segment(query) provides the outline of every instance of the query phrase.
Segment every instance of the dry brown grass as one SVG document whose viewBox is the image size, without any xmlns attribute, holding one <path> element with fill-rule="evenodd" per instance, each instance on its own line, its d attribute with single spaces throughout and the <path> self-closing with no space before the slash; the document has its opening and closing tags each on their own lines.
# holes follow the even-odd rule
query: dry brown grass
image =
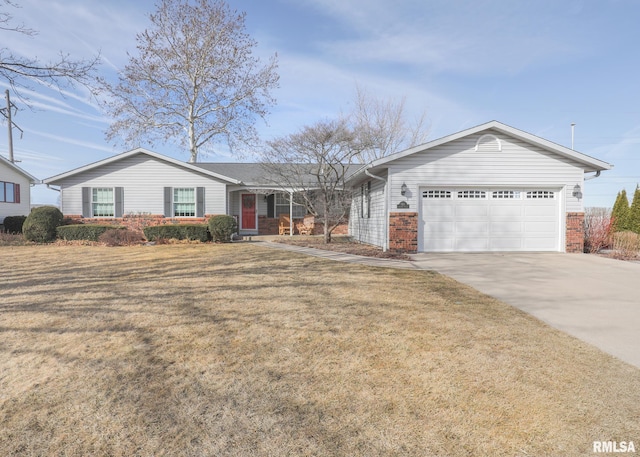
<svg viewBox="0 0 640 457">
<path fill-rule="evenodd" d="M 0 311 L 0 455 L 223 456 L 408 456 L 590 456 L 593 440 L 640 441 L 640 372 L 514 309 L 435 273 L 381 269 L 338 263 L 248 244 L 208 245 L 109 248 L 96 246 L 21 246 L 0 248 L 3 266 Z"/>
</svg>

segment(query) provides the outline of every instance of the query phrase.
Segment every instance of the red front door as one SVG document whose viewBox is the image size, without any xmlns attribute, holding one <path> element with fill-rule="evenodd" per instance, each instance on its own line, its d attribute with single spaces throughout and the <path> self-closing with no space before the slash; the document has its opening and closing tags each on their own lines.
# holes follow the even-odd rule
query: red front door
<svg viewBox="0 0 640 457">
<path fill-rule="evenodd" d="M 242 201 L 242 205 L 241 230 L 256 230 L 256 194 L 241 194 Z"/>
</svg>

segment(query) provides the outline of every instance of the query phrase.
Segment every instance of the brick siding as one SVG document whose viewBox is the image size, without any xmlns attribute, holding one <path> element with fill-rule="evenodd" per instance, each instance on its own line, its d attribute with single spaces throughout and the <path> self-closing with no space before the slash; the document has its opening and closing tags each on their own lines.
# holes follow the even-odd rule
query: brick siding
<svg viewBox="0 0 640 457">
<path fill-rule="evenodd" d="M 416 253 L 418 248 L 418 212 L 391 212 L 389 216 L 389 251 L 396 253 Z"/>
<path fill-rule="evenodd" d="M 566 253 L 580 253 L 584 252 L 584 213 L 578 212 L 568 212 L 566 216 Z"/>
</svg>

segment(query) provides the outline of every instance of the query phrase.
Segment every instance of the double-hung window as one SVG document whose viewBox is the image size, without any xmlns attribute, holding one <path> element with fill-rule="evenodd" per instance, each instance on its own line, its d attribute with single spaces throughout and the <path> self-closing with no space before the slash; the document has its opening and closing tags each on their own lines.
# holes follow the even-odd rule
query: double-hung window
<svg viewBox="0 0 640 457">
<path fill-rule="evenodd" d="M 20 185 L 13 183 L 0 181 L 0 202 L 13 203 L 20 203 Z"/>
<path fill-rule="evenodd" d="M 82 187 L 82 215 L 86 218 L 110 218 L 114 217 L 118 218 L 123 216 L 124 208 L 124 187 Z"/>
<path fill-rule="evenodd" d="M 174 217 L 196 217 L 196 188 L 173 188 L 173 213 Z"/>
<path fill-rule="evenodd" d="M 164 217 L 204 217 L 205 207 L 205 187 L 164 187 Z"/>
<path fill-rule="evenodd" d="M 92 188 L 92 213 L 93 217 L 114 217 L 115 213 L 115 197 L 114 188 Z"/>
<path fill-rule="evenodd" d="M 276 218 L 282 214 L 289 215 L 290 211 L 290 200 L 291 196 L 287 193 L 275 193 L 274 209 L 274 213 Z M 306 213 L 306 209 L 303 205 L 299 204 L 294 201 L 293 206 L 293 218 L 303 218 Z"/>
</svg>

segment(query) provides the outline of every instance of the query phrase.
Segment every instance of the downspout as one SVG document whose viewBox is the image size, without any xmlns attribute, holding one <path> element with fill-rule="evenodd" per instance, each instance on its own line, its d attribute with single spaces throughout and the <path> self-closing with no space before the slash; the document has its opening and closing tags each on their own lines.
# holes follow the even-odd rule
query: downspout
<svg viewBox="0 0 640 457">
<path fill-rule="evenodd" d="M 597 170 L 595 175 L 590 176 L 586 176 L 584 177 L 584 181 L 590 180 L 596 178 L 600 176 L 601 172 L 601 170 Z"/>
<path fill-rule="evenodd" d="M 387 183 L 387 179 L 376 175 L 371 174 L 367 168 L 365 168 L 364 171 L 366 175 L 372 178 L 382 181 L 384 184 L 384 221 L 383 226 L 384 230 L 383 241 L 383 252 L 386 252 L 388 249 L 388 217 L 389 219 L 388 210 L 388 206 Z"/>
</svg>

